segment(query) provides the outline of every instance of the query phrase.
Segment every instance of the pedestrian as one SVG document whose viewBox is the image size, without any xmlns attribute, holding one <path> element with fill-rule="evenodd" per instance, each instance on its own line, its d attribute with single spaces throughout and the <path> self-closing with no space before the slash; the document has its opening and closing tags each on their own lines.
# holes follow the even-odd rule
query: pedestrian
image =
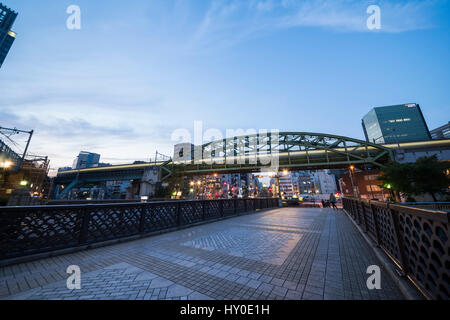
<svg viewBox="0 0 450 320">
<path fill-rule="evenodd" d="M 330 203 L 333 208 L 333 209 L 337 209 L 336 202 L 336 198 L 333 193 L 330 193 Z"/>
</svg>

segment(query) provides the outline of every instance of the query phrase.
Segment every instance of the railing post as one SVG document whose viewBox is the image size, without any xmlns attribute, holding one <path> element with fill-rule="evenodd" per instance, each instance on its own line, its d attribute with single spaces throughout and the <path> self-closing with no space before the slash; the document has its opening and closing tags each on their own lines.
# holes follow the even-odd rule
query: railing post
<svg viewBox="0 0 450 320">
<path fill-rule="evenodd" d="M 247 206 L 248 208 L 247 201 L 248 203 L 248 199 L 244 199 L 243 202 L 244 200 L 244 212 L 247 213 L 248 211 Z"/>
<path fill-rule="evenodd" d="M 206 207 L 207 201 L 205 200 L 203 201 L 202 202 L 202 220 L 205 221 L 206 219 Z"/>
<path fill-rule="evenodd" d="M 85 209 L 82 214 L 83 216 L 82 220 L 82 224 L 80 232 L 79 244 L 81 245 L 86 243 L 88 238 L 89 227 L 90 219 L 90 212 Z"/>
<path fill-rule="evenodd" d="M 234 209 L 234 215 L 237 215 L 238 214 L 237 210 L 238 204 L 238 199 L 233 199 Z"/>
<path fill-rule="evenodd" d="M 176 210 L 177 212 L 176 211 L 177 217 L 177 226 L 180 226 L 181 224 L 181 204 L 180 200 L 177 204 Z"/>
<path fill-rule="evenodd" d="M 222 218 L 224 215 L 224 211 L 223 206 L 224 200 L 220 200 L 219 203 L 219 211 Z"/>
<path fill-rule="evenodd" d="M 408 263 L 405 257 L 403 242 L 400 235 L 399 224 L 398 214 L 393 211 L 388 204 L 388 209 L 390 214 L 392 225 L 393 223 L 394 231 L 394 236 L 399 252 L 399 258 L 402 268 L 402 272 L 401 276 L 405 276 L 409 273 L 409 268 Z"/>
<path fill-rule="evenodd" d="M 379 247 L 380 247 L 380 240 L 379 227 L 377 219 L 378 215 L 376 213 L 375 204 L 374 206 L 371 202 L 370 205 L 372 216 L 373 221 L 375 230 L 376 242 L 376 246 Z"/>
<path fill-rule="evenodd" d="M 363 200 L 360 200 L 360 202 L 362 218 L 364 226 L 364 230 L 367 234 L 368 230 L 368 227 L 366 219 L 366 208 L 364 203 Z"/>
<path fill-rule="evenodd" d="M 145 214 L 146 210 L 145 209 L 145 205 L 140 205 L 140 216 L 139 229 L 139 233 L 143 233 L 145 229 Z"/>
<path fill-rule="evenodd" d="M 355 203 L 356 211 L 357 221 L 360 226 L 361 224 L 361 220 L 360 205 L 359 200 L 356 200 Z"/>
</svg>

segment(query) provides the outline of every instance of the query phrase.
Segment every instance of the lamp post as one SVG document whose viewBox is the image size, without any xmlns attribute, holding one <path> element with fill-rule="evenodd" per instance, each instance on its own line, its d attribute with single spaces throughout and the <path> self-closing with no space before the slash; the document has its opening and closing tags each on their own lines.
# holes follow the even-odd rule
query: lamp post
<svg viewBox="0 0 450 320">
<path fill-rule="evenodd" d="M 353 177 L 353 172 L 355 168 L 352 164 L 349 168 L 349 172 L 351 183 L 353 196 L 356 198 L 357 196 L 355 191 L 355 187 Z"/>
<path fill-rule="evenodd" d="M 279 178 L 279 169 L 278 171 L 277 169 L 275 178 L 276 180 L 276 184 L 278 196 L 279 199 L 281 199 L 280 181 Z"/>
</svg>

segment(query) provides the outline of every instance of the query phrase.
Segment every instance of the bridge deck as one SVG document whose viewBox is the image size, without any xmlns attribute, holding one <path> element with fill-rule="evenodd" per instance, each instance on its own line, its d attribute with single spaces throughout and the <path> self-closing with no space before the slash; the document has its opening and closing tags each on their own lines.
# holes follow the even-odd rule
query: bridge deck
<svg viewBox="0 0 450 320">
<path fill-rule="evenodd" d="M 329 209 L 280 208 L 212 223 L 140 240 L 0 268 L 0 299 L 7 299 L 316 299 L 405 299 L 357 230 L 343 212 Z M 81 269 L 81 290 L 70 291 L 66 287 L 66 268 L 70 265 L 78 265 Z M 381 290 L 368 290 L 366 284 L 367 277 L 366 268 L 375 264 L 381 267 Z"/>
</svg>

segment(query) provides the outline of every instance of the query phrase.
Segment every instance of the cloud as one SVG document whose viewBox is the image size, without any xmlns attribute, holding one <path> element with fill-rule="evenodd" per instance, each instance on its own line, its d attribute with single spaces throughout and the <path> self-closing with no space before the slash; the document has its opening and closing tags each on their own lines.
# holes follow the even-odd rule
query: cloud
<svg viewBox="0 0 450 320">
<path fill-rule="evenodd" d="M 29 153 L 47 156 L 51 159 L 53 168 L 71 165 L 73 160 L 80 150 L 96 152 L 102 154 L 102 160 L 114 163 L 125 163 L 137 160 L 148 160 L 155 150 L 166 152 L 171 151 L 170 144 L 170 133 L 175 129 L 172 125 L 158 124 L 143 127 L 141 122 L 137 127 L 125 121 L 122 126 L 110 125 L 106 122 L 102 124 L 95 124 L 86 119 L 78 118 L 43 117 L 36 114 L 23 115 L 21 111 L 0 111 L 1 125 L 7 127 L 8 125 L 27 130 L 33 129 L 35 133 L 32 139 Z M 19 144 L 14 148 L 21 153 L 25 144 L 24 138 L 14 139 Z M 135 116 L 133 121 L 137 122 Z"/>
<path fill-rule="evenodd" d="M 295 15 L 287 15 L 282 18 L 281 27 L 298 27 L 300 26 L 329 28 L 337 31 L 350 32 L 373 32 L 366 27 L 366 21 L 369 16 L 366 11 L 367 7 L 373 2 L 322 0 L 320 1 L 307 1 L 303 2 L 297 7 Z M 418 30 L 433 27 L 429 11 L 436 5 L 436 1 L 381 1 L 376 4 L 380 7 L 382 24 L 381 32 L 400 32 Z"/>
<path fill-rule="evenodd" d="M 168 151 L 166 145 L 170 145 L 170 134 L 175 128 L 176 124 L 168 124 L 162 120 L 166 117 L 164 113 L 164 99 L 157 95 L 147 94 L 145 86 L 139 86 L 135 83 L 122 84 L 121 80 L 93 85 L 94 80 L 77 81 L 77 86 L 71 89 L 70 85 L 75 82 L 50 83 L 40 82 L 38 86 L 31 78 L 28 82 L 23 80 L 18 88 L 5 82 L 0 91 L 2 98 L 0 105 L 0 126 L 9 127 L 35 131 L 30 148 L 30 153 L 49 156 L 53 167 L 70 166 L 74 157 L 82 150 L 97 152 L 113 160 L 107 160 L 117 164 L 137 160 L 147 160 L 155 150 Z M 24 147 L 24 141 L 20 141 L 19 149 Z"/>
<path fill-rule="evenodd" d="M 366 11 L 369 5 L 374 4 L 373 1 L 341 0 L 283 0 L 279 1 L 269 0 L 234 1 L 213 0 L 199 25 L 195 34 L 193 43 L 198 46 L 220 48 L 234 45 L 249 38 L 258 37 L 267 33 L 291 28 L 308 27 L 327 29 L 337 32 L 375 32 L 368 29 L 366 23 L 369 16 Z M 376 3 L 381 10 L 382 29 L 377 31 L 386 33 L 412 31 L 434 27 L 433 20 L 433 13 L 439 9 L 435 8 L 443 1 L 416 1 L 380 1 Z"/>
<path fill-rule="evenodd" d="M 277 5 L 273 0 L 266 0 L 264 1 L 257 1 L 255 6 L 258 11 L 265 11 L 265 12 L 273 10 Z"/>
</svg>

